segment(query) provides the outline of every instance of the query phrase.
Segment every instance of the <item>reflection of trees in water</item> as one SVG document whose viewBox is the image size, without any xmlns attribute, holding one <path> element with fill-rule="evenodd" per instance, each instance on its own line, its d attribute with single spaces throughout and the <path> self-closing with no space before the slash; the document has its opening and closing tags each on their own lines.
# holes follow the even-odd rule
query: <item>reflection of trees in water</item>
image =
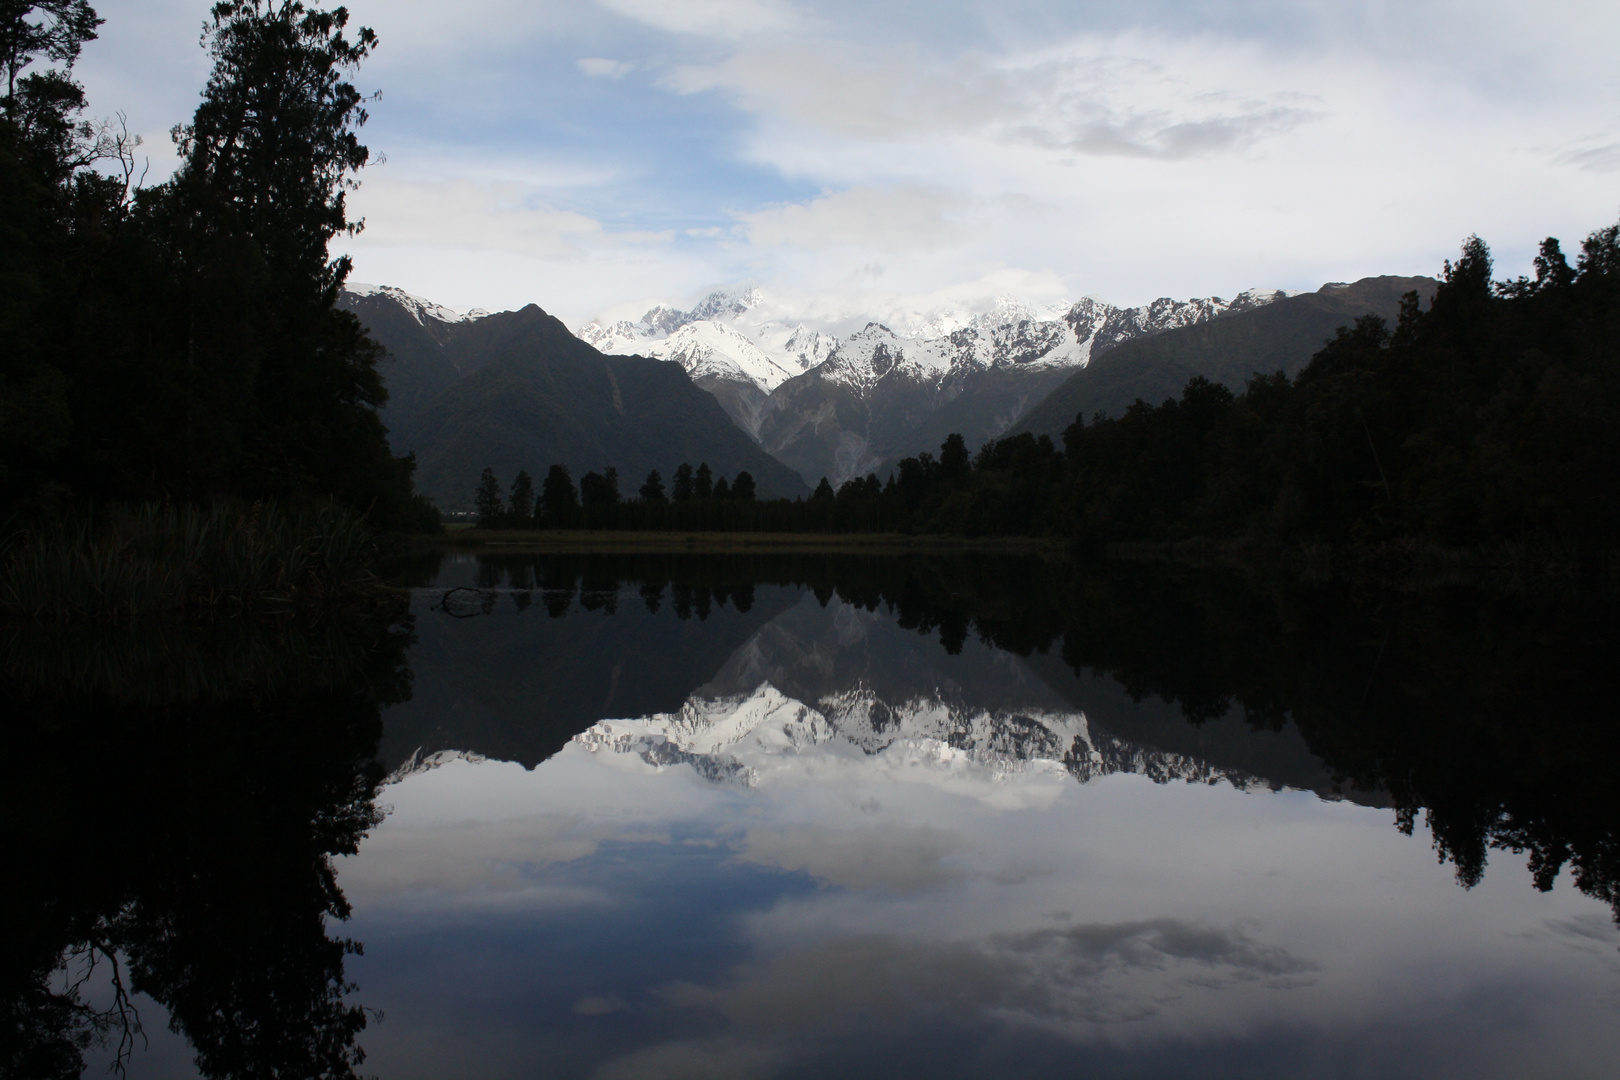
<svg viewBox="0 0 1620 1080">
<path fill-rule="evenodd" d="M 301 629 L 293 626 L 132 627 L 96 638 L 57 642 L 64 659 L 53 666 L 35 649 L 10 639 L 4 671 L 25 722 L 10 724 L 0 792 L 6 820 L 28 825 L 7 830 L 8 879 L 0 910 L 8 929 L 0 973 L 5 1042 L 0 1073 L 18 1076 L 77 1076 L 92 1042 L 134 1033 L 118 1015 L 86 1005 L 87 987 L 73 985 L 88 960 L 121 958 L 124 984 L 164 1005 L 171 1026 L 189 1040 L 205 1076 L 346 1076 L 364 1057 L 355 1039 L 367 1022 L 363 1008 L 345 1001 L 344 958 L 359 945 L 327 933 L 327 922 L 349 915 L 329 858 L 352 851 L 378 817 L 372 800 L 381 774 L 374 758 L 382 703 L 408 695 L 404 634 L 389 617 L 360 625 Z M 88 666 L 109 677 L 94 683 L 64 681 Z M 221 664 L 230 657 L 254 659 L 258 666 L 232 673 Z"/>
<path fill-rule="evenodd" d="M 1175 702 L 1194 725 L 1237 712 L 1256 729 L 1277 729 L 1291 719 L 1337 779 L 1359 788 L 1388 791 L 1408 832 L 1421 814 L 1464 885 L 1478 883 L 1492 848 L 1526 855 L 1538 886 L 1547 889 L 1566 866 L 1580 889 L 1620 909 L 1620 805 L 1607 772 L 1620 747 L 1615 714 L 1620 675 L 1605 644 L 1617 637 L 1613 604 L 1452 590 L 1397 594 L 1314 588 L 1175 568 L 1046 562 L 1036 558 L 977 553 L 957 555 L 480 555 L 479 578 L 497 589 L 531 575 L 572 598 L 580 583 L 626 582 L 655 613 L 666 600 L 681 618 L 702 618 L 729 599 L 744 611 L 756 583 L 803 587 L 825 605 L 833 598 L 891 615 L 901 627 L 937 638 L 947 653 L 958 653 L 970 633 L 992 646 L 1025 656 L 1057 650 L 1071 669 L 1112 677 L 1137 699 L 1153 696 Z M 558 603 L 549 614 L 565 618 L 572 605 Z"/>
</svg>

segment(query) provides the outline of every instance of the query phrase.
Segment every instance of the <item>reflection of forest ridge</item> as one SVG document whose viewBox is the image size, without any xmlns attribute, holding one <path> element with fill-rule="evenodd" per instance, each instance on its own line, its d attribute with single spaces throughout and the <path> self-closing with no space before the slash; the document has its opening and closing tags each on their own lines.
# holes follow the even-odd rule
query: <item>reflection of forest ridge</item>
<svg viewBox="0 0 1620 1080">
<path fill-rule="evenodd" d="M 367 1019 L 344 975 L 345 957 L 358 946 L 328 934 L 327 921 L 349 915 L 329 857 L 352 852 L 378 817 L 372 798 L 382 774 L 375 761 L 381 704 L 408 695 L 404 627 L 383 617 L 318 629 L 240 622 L 214 627 L 137 627 L 92 636 L 8 637 L 3 676 L 21 723 L 11 726 L 0 782 L 4 820 L 30 824 L 7 832 L 3 854 L 9 877 L 0 906 L 8 931 L 0 948 L 0 1000 L 7 1026 L 0 1076 L 77 1076 L 99 1037 L 116 1047 L 129 1019 L 91 1003 L 116 955 L 125 989 L 158 1001 L 173 1029 L 188 1038 L 202 1076 L 352 1076 L 364 1054 L 355 1042 Z M 82 989 L 72 983 L 99 956 L 97 981 Z"/>
<path fill-rule="evenodd" d="M 863 684 L 881 704 L 930 697 L 952 706 L 1086 714 L 1092 728 L 1126 745 L 1207 762 L 1222 771 L 1325 792 L 1387 792 L 1405 828 L 1422 812 L 1463 884 L 1480 880 L 1490 847 L 1527 853 L 1538 884 L 1547 888 L 1566 865 L 1583 891 L 1617 902 L 1616 830 L 1620 815 L 1605 767 L 1617 748 L 1612 713 L 1620 679 L 1603 644 L 1616 636 L 1610 607 L 1463 592 L 1365 596 L 1337 588 L 1311 589 L 1217 573 L 1049 562 L 1035 558 L 978 553 L 961 555 L 533 556 L 468 559 L 448 581 L 486 588 L 494 612 L 519 610 L 523 594 L 572 624 L 590 597 L 605 612 L 607 597 L 696 626 L 729 618 L 726 652 L 672 664 L 662 652 L 644 653 L 647 671 L 664 675 L 663 690 L 682 695 L 662 708 L 599 708 L 596 718 L 674 713 L 695 692 L 715 698 L 749 693 L 763 681 L 816 708 L 828 695 Z M 633 633 L 639 618 L 579 620 L 572 633 Z M 462 636 L 484 618 L 449 619 L 430 636 Z M 488 750 L 468 741 L 430 749 Z M 400 760 L 422 744 L 395 744 Z M 734 599 L 748 596 L 747 619 Z"/>
</svg>

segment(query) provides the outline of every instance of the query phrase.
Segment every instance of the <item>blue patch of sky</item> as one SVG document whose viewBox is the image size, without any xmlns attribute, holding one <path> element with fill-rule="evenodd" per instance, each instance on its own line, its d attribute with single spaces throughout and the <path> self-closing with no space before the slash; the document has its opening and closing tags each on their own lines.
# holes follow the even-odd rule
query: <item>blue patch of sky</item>
<svg viewBox="0 0 1620 1080">
<path fill-rule="evenodd" d="M 807 178 L 786 176 L 774 168 L 748 159 L 747 147 L 756 120 L 717 91 L 682 95 L 656 85 L 664 61 L 641 59 L 634 48 L 611 48 L 607 42 L 548 41 L 522 57 L 491 66 L 458 68 L 423 85 L 383 68 L 373 75 L 386 89 L 364 133 L 369 145 L 401 161 L 420 155 L 485 162 L 520 181 L 527 170 L 540 177 L 557 173 L 590 176 L 590 182 L 550 188 L 544 196 L 553 206 L 587 214 L 611 230 L 680 231 L 730 226 L 735 213 L 814 197 L 822 188 Z M 579 59 L 596 56 L 631 63 L 635 68 L 619 79 L 588 76 L 578 66 Z"/>
</svg>

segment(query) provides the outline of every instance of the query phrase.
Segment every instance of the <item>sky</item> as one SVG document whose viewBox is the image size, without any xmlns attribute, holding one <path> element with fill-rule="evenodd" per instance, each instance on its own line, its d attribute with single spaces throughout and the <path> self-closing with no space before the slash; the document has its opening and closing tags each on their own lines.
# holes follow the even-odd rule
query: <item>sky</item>
<svg viewBox="0 0 1620 1080">
<path fill-rule="evenodd" d="M 597 317 L 636 317 L 654 302 L 687 303 L 718 287 L 755 284 L 806 316 L 835 317 L 888 307 L 986 309 L 1000 296 L 1043 305 L 1088 294 L 1118 304 L 1236 293 L 1250 287 L 1305 289 L 1375 274 L 1435 274 L 1471 233 L 1491 244 L 1500 278 L 1526 272 L 1540 238 L 1558 235 L 1568 247 L 1620 216 L 1620 5 L 1596 0 L 1217 0 L 1205 3 L 1098 0 L 354 0 L 353 22 L 376 29 L 381 45 L 353 81 L 379 97 L 361 134 L 375 156 L 350 204 L 365 232 L 334 246 L 354 256 L 353 280 L 397 286 L 460 310 L 539 304 L 574 327 Z M 168 129 L 190 117 L 210 65 L 198 42 L 207 0 L 101 0 L 101 38 L 86 48 L 77 71 L 97 116 L 126 113 L 158 180 L 174 166 Z"/>
</svg>

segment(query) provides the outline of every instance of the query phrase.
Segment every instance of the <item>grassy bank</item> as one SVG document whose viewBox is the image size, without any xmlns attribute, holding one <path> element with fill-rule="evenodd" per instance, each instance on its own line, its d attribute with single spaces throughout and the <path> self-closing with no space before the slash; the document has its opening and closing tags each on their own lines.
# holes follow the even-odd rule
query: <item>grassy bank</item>
<svg viewBox="0 0 1620 1080">
<path fill-rule="evenodd" d="M 185 613 L 280 614 L 367 602 L 381 588 L 371 569 L 376 553 L 375 540 L 358 515 L 333 504 L 295 511 L 269 503 L 222 503 L 209 507 L 154 505 L 87 512 L 51 525 L 12 532 L 0 554 L 0 613 L 36 620 L 71 619 L 118 621 L 153 615 Z"/>
<path fill-rule="evenodd" d="M 1612 596 L 1620 594 L 1620 550 L 1582 550 L 1571 545 L 1510 541 L 1468 547 L 1452 546 L 1411 539 L 1390 540 L 1373 544 L 1279 543 L 1252 541 L 1195 539 L 1176 542 L 1113 543 L 1106 546 L 1106 558 L 1121 562 L 1156 563 L 1235 570 L 1252 576 L 1283 577 L 1305 584 L 1342 583 L 1395 591 L 1417 591 L 1455 587 L 1482 588 L 1501 594 L 1543 594 L 1576 593 Z"/>
</svg>

